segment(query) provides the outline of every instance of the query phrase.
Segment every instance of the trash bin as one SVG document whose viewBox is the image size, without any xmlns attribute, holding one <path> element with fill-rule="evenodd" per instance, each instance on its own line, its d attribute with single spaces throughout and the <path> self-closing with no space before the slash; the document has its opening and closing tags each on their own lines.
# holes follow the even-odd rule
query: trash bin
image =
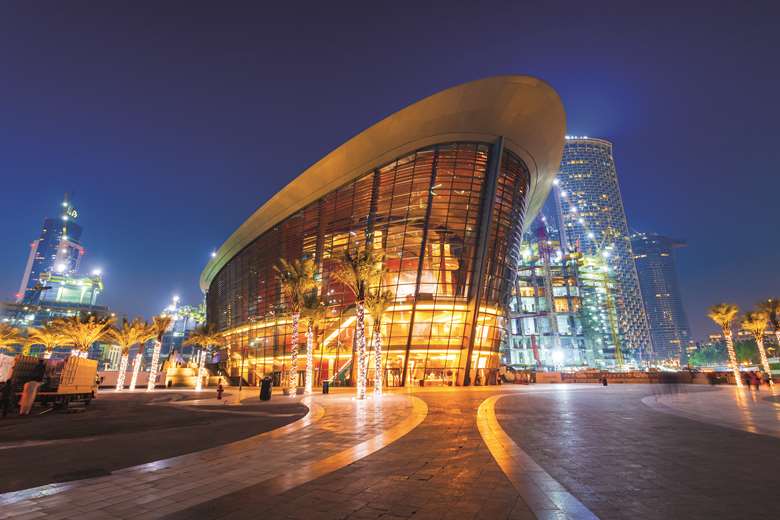
<svg viewBox="0 0 780 520">
<path fill-rule="evenodd" d="M 325 380 L 322 385 L 322 394 L 328 394 L 329 392 L 329 381 Z"/>
<path fill-rule="evenodd" d="M 262 379 L 261 383 L 260 394 L 260 400 L 267 401 L 271 399 L 272 385 L 272 379 L 267 376 Z"/>
</svg>

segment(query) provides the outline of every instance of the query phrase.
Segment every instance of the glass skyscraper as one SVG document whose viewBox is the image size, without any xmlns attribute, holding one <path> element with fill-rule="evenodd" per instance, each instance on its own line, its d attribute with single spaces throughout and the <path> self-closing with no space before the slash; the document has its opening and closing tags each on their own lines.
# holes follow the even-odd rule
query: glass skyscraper
<svg viewBox="0 0 780 520">
<path fill-rule="evenodd" d="M 674 257 L 673 249 L 684 246 L 684 242 L 654 233 L 633 233 L 631 240 L 641 289 L 657 359 L 662 360 L 679 360 L 690 340 L 690 331 L 687 317 L 683 306 Z"/>
<path fill-rule="evenodd" d="M 614 278 L 614 291 L 608 291 L 606 304 L 615 309 L 617 331 L 613 336 L 620 344 L 616 354 L 633 355 L 639 360 L 646 360 L 652 356 L 652 346 L 648 323 L 642 299 L 629 233 L 610 142 L 602 139 L 567 136 L 558 177 L 560 210 L 563 226 L 568 242 L 565 246 L 590 257 L 601 257 L 605 261 L 607 269 Z"/>
<path fill-rule="evenodd" d="M 49 285 L 42 282 L 42 275 L 45 279 L 49 275 L 67 276 L 77 273 L 84 250 L 80 242 L 82 229 L 75 221 L 78 216 L 78 212 L 70 203 L 66 194 L 58 218 L 45 218 L 40 236 L 30 244 L 30 251 L 19 291 L 17 295 L 17 301 L 26 304 L 36 304 L 45 298 Z"/>
</svg>

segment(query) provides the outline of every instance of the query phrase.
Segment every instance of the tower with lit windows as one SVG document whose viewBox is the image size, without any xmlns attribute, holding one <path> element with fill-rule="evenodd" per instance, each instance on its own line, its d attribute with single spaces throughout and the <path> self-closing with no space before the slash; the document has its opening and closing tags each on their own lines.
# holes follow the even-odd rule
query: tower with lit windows
<svg viewBox="0 0 780 520">
<path fill-rule="evenodd" d="M 619 355 L 632 356 L 641 361 L 651 359 L 653 351 L 649 328 L 641 292 L 625 213 L 612 152 L 612 143 L 603 139 L 567 135 L 557 181 L 558 185 L 557 195 L 562 223 L 568 242 L 567 246 L 587 258 L 601 257 L 604 267 L 614 279 L 614 289 L 611 293 L 609 304 L 614 306 L 616 326 L 614 337 L 622 342 Z M 593 271 L 595 263 L 591 259 L 589 269 Z"/>
<path fill-rule="evenodd" d="M 674 249 L 686 246 L 683 241 L 654 233 L 634 233 L 631 238 L 641 289 L 657 359 L 681 362 L 690 340 L 690 331 L 683 303 L 675 265 Z"/>
<path fill-rule="evenodd" d="M 66 194 L 61 206 L 60 215 L 55 218 L 46 218 L 39 237 L 30 244 L 30 251 L 19 291 L 17 295 L 17 301 L 32 304 L 39 303 L 42 299 L 46 299 L 50 286 L 46 284 L 46 280 L 54 276 L 65 277 L 73 275 L 78 271 L 84 251 L 80 241 L 83 228 L 76 223 L 78 212 L 70 202 Z"/>
</svg>

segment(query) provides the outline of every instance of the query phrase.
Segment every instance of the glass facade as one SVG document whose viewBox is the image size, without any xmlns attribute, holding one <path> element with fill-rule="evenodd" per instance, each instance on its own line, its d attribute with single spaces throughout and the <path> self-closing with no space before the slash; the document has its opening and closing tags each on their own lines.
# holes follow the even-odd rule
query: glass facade
<svg viewBox="0 0 780 520">
<path fill-rule="evenodd" d="M 316 340 L 314 375 L 317 380 L 345 380 L 351 367 L 354 324 L 354 298 L 349 290 L 331 277 L 337 259 L 348 248 L 371 247 L 384 253 L 386 272 L 382 286 L 395 296 L 382 322 L 384 382 L 391 386 L 414 384 L 487 384 L 496 374 L 499 346 L 505 330 L 505 315 L 518 263 L 525 204 L 530 181 L 529 170 L 519 157 L 503 147 L 500 140 L 496 143 L 457 142 L 426 147 L 369 172 L 292 214 L 262 234 L 231 259 L 212 280 L 207 295 L 207 317 L 227 338 L 231 375 L 244 377 L 249 384 L 256 384 L 260 377 L 271 375 L 278 384 L 289 363 L 291 321 L 282 306 L 281 290 L 273 269 L 280 259 L 315 258 L 321 277 L 320 296 L 327 304 L 327 319 Z M 374 359 L 369 359 L 369 381 L 373 381 Z M 303 368 L 299 362 L 299 377 L 303 378 Z M 367 315 L 367 331 L 372 326 Z"/>
<path fill-rule="evenodd" d="M 690 331 L 683 303 L 675 265 L 674 249 L 684 246 L 684 242 L 654 233 L 634 233 L 631 238 L 643 298 L 657 360 L 661 361 L 668 360 L 681 361 L 690 342 Z"/>
<path fill-rule="evenodd" d="M 614 336 L 622 338 L 622 353 L 628 357 L 633 355 L 638 361 L 652 356 L 652 344 L 635 265 L 624 208 L 612 151 L 612 143 L 603 139 L 567 136 L 558 177 L 560 192 L 560 202 L 562 222 L 569 244 L 586 256 L 601 256 L 606 259 L 607 266 L 614 279 L 615 287 L 611 303 L 616 309 L 618 333 Z"/>
</svg>

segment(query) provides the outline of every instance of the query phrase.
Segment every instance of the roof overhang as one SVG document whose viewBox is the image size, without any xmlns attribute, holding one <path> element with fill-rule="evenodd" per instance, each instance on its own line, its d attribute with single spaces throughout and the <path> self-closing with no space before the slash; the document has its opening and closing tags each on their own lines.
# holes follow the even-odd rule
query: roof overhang
<svg viewBox="0 0 780 520">
<path fill-rule="evenodd" d="M 200 277 L 200 287 L 205 292 L 216 275 L 233 257 L 260 235 L 290 215 L 334 190 L 384 164 L 413 151 L 437 143 L 456 141 L 473 141 L 494 142 L 499 136 L 504 136 L 504 146 L 518 155 L 526 162 L 532 177 L 525 220 L 528 224 L 544 203 L 560 164 L 565 132 L 565 113 L 559 96 L 548 84 L 534 77 L 509 75 L 493 77 L 458 85 L 421 100 L 389 116 L 347 141 L 307 169 L 259 208 L 226 240 L 206 266 Z"/>
</svg>

